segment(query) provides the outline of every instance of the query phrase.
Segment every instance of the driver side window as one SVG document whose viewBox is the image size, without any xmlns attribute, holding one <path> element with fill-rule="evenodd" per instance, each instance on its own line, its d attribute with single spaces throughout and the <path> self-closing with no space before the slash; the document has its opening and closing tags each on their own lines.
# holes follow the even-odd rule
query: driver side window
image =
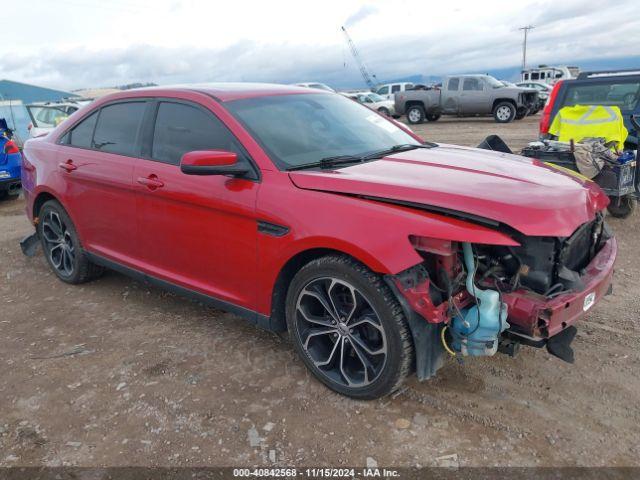
<svg viewBox="0 0 640 480">
<path fill-rule="evenodd" d="M 186 152 L 202 150 L 219 150 L 237 153 L 239 161 L 245 158 L 242 150 L 238 142 L 228 129 L 214 116 L 196 107 L 180 103 L 166 102 L 159 102 L 153 136 L 151 155 L 152 159 L 178 166 L 182 157 Z"/>
</svg>

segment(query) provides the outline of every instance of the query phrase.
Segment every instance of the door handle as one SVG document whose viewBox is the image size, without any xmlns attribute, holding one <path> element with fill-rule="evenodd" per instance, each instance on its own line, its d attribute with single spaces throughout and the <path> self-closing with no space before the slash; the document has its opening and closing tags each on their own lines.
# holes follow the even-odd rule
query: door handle
<svg viewBox="0 0 640 480">
<path fill-rule="evenodd" d="M 68 159 L 67 161 L 63 163 L 59 163 L 59 167 L 68 172 L 71 172 L 77 169 L 78 167 L 74 164 L 72 159 Z"/>
<path fill-rule="evenodd" d="M 138 177 L 137 182 L 138 183 L 147 187 L 151 190 L 155 190 L 155 189 L 163 187 L 164 183 L 158 179 L 157 175 L 152 174 L 147 177 Z"/>
</svg>

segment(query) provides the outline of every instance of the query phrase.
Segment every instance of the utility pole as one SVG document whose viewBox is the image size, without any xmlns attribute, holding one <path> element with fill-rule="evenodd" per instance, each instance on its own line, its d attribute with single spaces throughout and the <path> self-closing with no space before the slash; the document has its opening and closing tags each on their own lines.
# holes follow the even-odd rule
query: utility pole
<svg viewBox="0 0 640 480">
<path fill-rule="evenodd" d="M 527 43 L 528 31 L 534 29 L 535 27 L 531 25 L 528 25 L 520 28 L 518 29 L 524 31 L 523 52 L 522 53 L 522 70 L 526 70 L 526 55 Z"/>
</svg>

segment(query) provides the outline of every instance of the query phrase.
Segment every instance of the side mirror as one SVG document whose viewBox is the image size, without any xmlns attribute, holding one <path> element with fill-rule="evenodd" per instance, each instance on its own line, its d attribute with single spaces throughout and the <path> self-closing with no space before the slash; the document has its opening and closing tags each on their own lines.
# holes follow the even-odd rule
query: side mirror
<svg viewBox="0 0 640 480">
<path fill-rule="evenodd" d="M 241 176 L 247 174 L 250 170 L 246 167 L 237 164 L 237 154 L 232 152 L 211 150 L 206 151 L 194 151 L 185 153 L 181 159 L 180 168 L 183 173 L 190 175 L 226 175 Z"/>
</svg>

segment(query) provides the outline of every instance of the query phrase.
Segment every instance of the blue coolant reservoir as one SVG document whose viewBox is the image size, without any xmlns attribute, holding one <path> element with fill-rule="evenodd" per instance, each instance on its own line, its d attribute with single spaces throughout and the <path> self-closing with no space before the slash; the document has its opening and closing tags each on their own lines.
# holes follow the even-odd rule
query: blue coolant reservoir
<svg viewBox="0 0 640 480">
<path fill-rule="evenodd" d="M 468 291 L 476 300 L 477 304 L 461 311 L 461 315 L 455 317 L 451 322 L 452 348 L 463 356 L 490 356 L 496 354 L 500 333 L 509 327 L 507 321 L 507 304 L 500 302 L 500 295 L 498 291 L 489 289 L 484 290 L 477 287 L 474 282 L 476 269 L 471 244 L 462 243 L 465 267 L 467 272 L 466 287 Z"/>
</svg>

